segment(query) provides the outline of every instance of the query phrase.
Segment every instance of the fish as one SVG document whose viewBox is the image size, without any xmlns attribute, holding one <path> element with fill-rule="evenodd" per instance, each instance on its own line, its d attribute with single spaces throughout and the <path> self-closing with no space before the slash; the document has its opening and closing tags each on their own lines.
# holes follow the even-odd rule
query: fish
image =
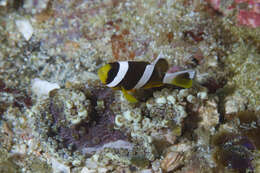
<svg viewBox="0 0 260 173">
<path fill-rule="evenodd" d="M 124 96 L 130 103 L 135 103 L 139 101 L 130 93 L 135 91 L 138 89 L 147 89 L 151 88 L 160 87 L 166 84 L 174 85 L 180 87 L 184 88 L 188 88 L 192 87 L 192 82 L 195 77 L 195 70 L 191 69 L 185 70 L 173 71 L 169 70 L 169 65 L 166 59 L 163 58 L 163 54 L 160 53 L 156 60 L 151 63 L 144 61 L 118 61 L 109 63 L 105 65 L 98 69 L 98 76 L 101 82 L 108 87 L 117 90 L 121 90 Z"/>
</svg>

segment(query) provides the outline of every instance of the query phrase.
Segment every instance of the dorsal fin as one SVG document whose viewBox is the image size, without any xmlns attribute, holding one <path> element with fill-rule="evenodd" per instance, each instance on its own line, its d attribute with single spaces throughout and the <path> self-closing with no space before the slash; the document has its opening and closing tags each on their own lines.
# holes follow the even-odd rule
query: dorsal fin
<svg viewBox="0 0 260 173">
<path fill-rule="evenodd" d="M 154 65 L 155 67 L 155 69 L 157 69 L 161 77 L 165 76 L 164 75 L 167 71 L 169 67 L 168 68 L 168 63 L 166 59 L 163 58 L 163 56 L 162 52 L 161 52 L 156 59 L 156 60 L 151 63 L 151 65 Z"/>
</svg>

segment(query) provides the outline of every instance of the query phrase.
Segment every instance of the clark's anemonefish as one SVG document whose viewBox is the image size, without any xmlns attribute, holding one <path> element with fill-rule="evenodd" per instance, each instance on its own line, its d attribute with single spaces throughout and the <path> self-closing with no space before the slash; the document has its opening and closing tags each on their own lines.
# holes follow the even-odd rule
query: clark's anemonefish
<svg viewBox="0 0 260 173">
<path fill-rule="evenodd" d="M 168 68 L 168 62 L 163 58 L 161 53 L 156 60 L 151 64 L 147 62 L 143 61 L 121 61 L 109 63 L 101 67 L 98 71 L 98 75 L 102 83 L 109 87 L 116 89 L 122 90 L 125 97 L 128 101 L 133 103 L 138 102 L 136 98 L 128 93 L 129 91 L 133 91 L 141 88 L 146 89 L 155 87 L 159 87 L 165 84 L 169 84 L 174 85 L 185 88 L 190 88 L 192 85 L 192 80 L 195 76 L 195 70 L 185 70 L 174 72 L 167 72 Z"/>
</svg>

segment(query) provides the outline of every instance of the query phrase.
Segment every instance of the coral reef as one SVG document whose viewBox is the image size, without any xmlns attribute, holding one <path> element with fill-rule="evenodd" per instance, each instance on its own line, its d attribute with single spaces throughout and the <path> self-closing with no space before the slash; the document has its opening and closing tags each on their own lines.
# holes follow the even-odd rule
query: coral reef
<svg viewBox="0 0 260 173">
<path fill-rule="evenodd" d="M 195 0 L 131 0 L 74 1 L 26 0 L 0 0 L 0 172 L 62 172 L 66 173 L 115 172 L 132 172 L 149 173 L 176 172 L 180 173 L 251 172 L 260 172 L 259 141 L 260 98 L 259 69 L 260 46 L 259 13 L 259 2 L 248 0 L 209 0 L 205 1 Z M 166 86 L 145 90 L 138 90 L 133 93 L 140 101 L 135 104 L 127 102 L 120 91 L 115 91 L 101 85 L 96 74 L 98 68 L 109 62 L 123 60 L 145 61 L 152 62 L 161 51 L 169 63 L 171 72 L 181 69 L 193 69 L 197 72 L 192 88 L 184 89 L 173 86 Z"/>
</svg>

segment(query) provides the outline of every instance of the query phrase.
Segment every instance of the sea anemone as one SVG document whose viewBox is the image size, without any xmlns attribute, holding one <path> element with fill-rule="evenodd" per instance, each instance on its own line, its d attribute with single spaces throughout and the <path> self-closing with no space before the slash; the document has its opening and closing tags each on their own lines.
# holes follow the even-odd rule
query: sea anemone
<svg viewBox="0 0 260 173">
<path fill-rule="evenodd" d="M 65 157 L 69 155 L 74 156 L 74 152 L 78 151 L 77 154 L 82 153 L 84 148 L 98 148 L 107 143 L 119 140 L 124 140 L 127 138 L 118 130 L 114 130 L 114 121 L 115 117 L 113 111 L 109 110 L 109 106 L 113 101 L 113 95 L 111 90 L 103 88 L 89 88 L 85 91 L 78 89 L 69 89 L 56 89 L 50 92 L 49 98 L 39 103 L 34 107 L 32 108 L 33 112 L 32 117 L 34 119 L 33 123 L 33 127 L 37 133 L 37 135 L 44 144 L 51 150 L 56 149 L 60 155 L 60 156 Z M 100 101 L 104 102 L 102 107 L 96 103 Z"/>
</svg>

